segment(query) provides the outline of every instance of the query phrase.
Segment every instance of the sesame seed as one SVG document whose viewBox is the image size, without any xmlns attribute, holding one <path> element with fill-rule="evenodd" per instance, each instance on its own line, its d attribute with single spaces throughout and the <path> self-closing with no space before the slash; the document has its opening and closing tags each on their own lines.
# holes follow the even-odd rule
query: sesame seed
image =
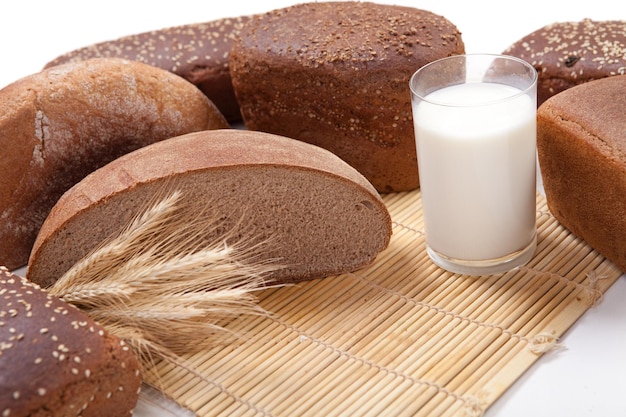
<svg viewBox="0 0 626 417">
<path fill-rule="evenodd" d="M 42 396 L 46 395 L 47 392 L 45 388 L 38 388 L 37 391 L 38 395 Z"/>
</svg>

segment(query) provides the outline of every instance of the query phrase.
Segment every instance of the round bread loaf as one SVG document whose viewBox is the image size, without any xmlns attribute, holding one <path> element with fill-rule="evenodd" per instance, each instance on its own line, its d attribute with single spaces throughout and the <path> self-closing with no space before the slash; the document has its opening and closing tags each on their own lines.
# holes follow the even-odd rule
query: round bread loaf
<svg viewBox="0 0 626 417">
<path fill-rule="evenodd" d="M 409 87 L 410 76 L 420 67 L 437 59 L 464 52 L 464 44 L 456 27 L 443 17 L 420 9 L 363 2 L 321 2 L 302 4 L 253 16 L 243 28 L 239 39 L 235 41 L 230 57 L 231 76 L 245 124 L 250 129 L 274 133 L 311 143 L 330 150 L 361 172 L 381 192 L 402 191 L 417 188 L 419 183 Z"/>
<path fill-rule="evenodd" d="M 120 339 L 106 331 L 83 312 L 59 299 L 48 294 L 37 286 L 23 278 L 10 273 L 0 266 L 0 415 L 8 417 L 23 417 L 36 416 L 59 417 L 79 416 L 86 417 L 115 417 L 130 416 L 137 402 L 142 379 L 138 361 L 127 345 Z"/>
<path fill-rule="evenodd" d="M 284 282 L 318 278 L 355 270 L 372 262 L 379 252 L 388 246 L 391 234 L 391 220 L 383 201 L 371 184 L 353 168 L 333 154 L 321 148 L 295 140 L 265 133 L 231 129 L 192 133 L 153 144 L 121 157 L 89 175 L 66 193 L 55 206 L 42 227 L 33 249 L 26 277 L 43 286 L 49 286 L 92 249 L 125 225 L 143 209 L 146 203 L 170 190 L 177 190 L 183 193 L 184 202 L 192 213 L 204 213 L 211 227 L 204 237 L 211 242 L 243 239 L 247 247 L 261 247 L 260 260 L 277 262 L 282 267 L 268 276 L 268 280 Z"/>
<path fill-rule="evenodd" d="M 559 222 L 620 268 L 626 273 L 626 118 L 624 114 L 626 107 L 626 74 L 592 81 L 573 87 L 550 98 L 538 109 L 537 130 L 538 154 L 548 206 Z"/>
<path fill-rule="evenodd" d="M 12 269 L 25 265 L 38 230 L 51 208 L 65 191 L 90 172 L 123 154 L 156 141 L 194 131 L 228 127 L 227 122 L 217 109 L 194 85 L 167 71 L 133 61 L 101 58 L 58 66 L 21 79 L 0 90 L 0 166 L 3 172 L 0 178 L 0 264 Z"/>
<path fill-rule="evenodd" d="M 248 18 L 246 15 L 241 17 L 220 19 L 208 22 L 178 26 L 122 37 L 118 39 L 99 43 L 75 50 L 59 56 L 45 65 L 46 68 L 69 62 L 76 62 L 91 58 L 110 57 L 130 59 L 152 65 L 174 73 L 186 79 L 197 86 L 218 108 L 230 122 L 241 121 L 239 107 L 234 94 L 228 66 L 228 57 L 233 41 Z"/>
<path fill-rule="evenodd" d="M 573 86 L 592 80 L 626 73 L 626 20 L 595 21 L 588 19 L 576 22 L 559 22 L 548 25 L 525 36 L 507 48 L 503 53 L 524 59 L 536 68 L 538 75 L 538 106 L 550 97 Z"/>
</svg>

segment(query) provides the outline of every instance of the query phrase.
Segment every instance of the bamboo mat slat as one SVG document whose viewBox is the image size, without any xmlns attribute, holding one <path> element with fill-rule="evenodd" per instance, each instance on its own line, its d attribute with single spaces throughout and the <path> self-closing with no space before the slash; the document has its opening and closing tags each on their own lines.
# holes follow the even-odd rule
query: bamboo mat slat
<svg viewBox="0 0 626 417">
<path fill-rule="evenodd" d="M 266 317 L 249 317 L 229 323 L 229 327 L 247 336 L 228 345 L 212 348 L 187 359 L 189 365 L 181 369 L 165 363 L 155 365 L 160 375 L 159 382 L 146 375 L 147 383 L 158 384 L 164 393 L 199 416 L 453 416 L 479 416 L 544 353 L 559 348 L 558 339 L 622 274 L 616 267 L 562 227 L 550 213 L 542 195 L 537 196 L 538 247 L 534 257 L 527 265 L 502 275 L 471 277 L 449 273 L 433 265 L 426 254 L 419 191 L 384 196 L 393 220 L 393 236 L 389 247 L 367 268 L 351 273 L 263 291 L 258 294 L 260 305 L 271 314 Z"/>
</svg>

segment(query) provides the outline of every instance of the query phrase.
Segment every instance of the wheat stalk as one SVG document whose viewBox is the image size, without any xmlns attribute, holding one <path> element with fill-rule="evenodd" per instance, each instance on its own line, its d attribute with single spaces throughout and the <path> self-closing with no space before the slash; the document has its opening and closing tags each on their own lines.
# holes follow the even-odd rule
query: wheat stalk
<svg viewBox="0 0 626 417">
<path fill-rule="evenodd" d="M 110 332 L 123 339 L 133 348 L 145 372 L 152 368 L 155 360 L 163 359 L 183 365 L 182 355 L 192 354 L 202 349 L 230 339 L 234 336 L 224 325 L 225 321 L 244 315 L 268 314 L 258 306 L 254 292 L 267 286 L 266 277 L 282 266 L 271 260 L 264 260 L 260 255 L 261 244 L 247 245 L 245 236 L 235 243 L 226 243 L 233 236 L 225 236 L 214 242 L 207 242 L 203 237 L 219 226 L 207 212 L 196 213 L 179 203 L 183 194 L 175 191 L 150 206 L 131 221 L 118 233 L 108 239 L 70 269 L 49 289 L 50 293 L 82 309 Z M 237 230 L 236 236 L 241 236 L 241 230 Z"/>
</svg>

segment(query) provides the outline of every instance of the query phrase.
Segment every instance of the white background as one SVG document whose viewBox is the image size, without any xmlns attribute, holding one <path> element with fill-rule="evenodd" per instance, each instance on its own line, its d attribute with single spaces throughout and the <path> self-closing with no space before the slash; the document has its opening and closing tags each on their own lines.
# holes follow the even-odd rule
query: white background
<svg viewBox="0 0 626 417">
<path fill-rule="evenodd" d="M 111 0 L 100 2 L 78 1 L 22 1 L 1 2 L 0 12 L 0 88 L 17 79 L 40 70 L 44 64 L 63 53 L 93 43 L 160 28 L 260 12 L 295 4 L 293 0 L 261 0 L 252 2 L 243 0 L 196 1 L 178 0 L 165 2 L 157 0 L 148 2 Z M 503 397 L 486 412 L 485 417 L 501 416 L 514 417 L 536 416 L 601 417 L 626 416 L 626 280 L 623 275 L 606 294 L 601 304 L 588 311 L 568 332 L 561 341 L 567 349 L 545 355 L 508 390 Z M 385 1 L 379 3 L 401 4 L 426 9 L 446 17 L 462 31 L 467 53 L 499 53 L 519 38 L 549 23 L 590 18 L 597 20 L 619 19 L 626 20 L 626 3 L 613 0 L 592 0 L 583 2 L 538 0 L 513 1 L 457 0 Z M 139 416 L 173 415 L 169 413 L 158 413 L 142 402 L 135 413 Z"/>
</svg>

